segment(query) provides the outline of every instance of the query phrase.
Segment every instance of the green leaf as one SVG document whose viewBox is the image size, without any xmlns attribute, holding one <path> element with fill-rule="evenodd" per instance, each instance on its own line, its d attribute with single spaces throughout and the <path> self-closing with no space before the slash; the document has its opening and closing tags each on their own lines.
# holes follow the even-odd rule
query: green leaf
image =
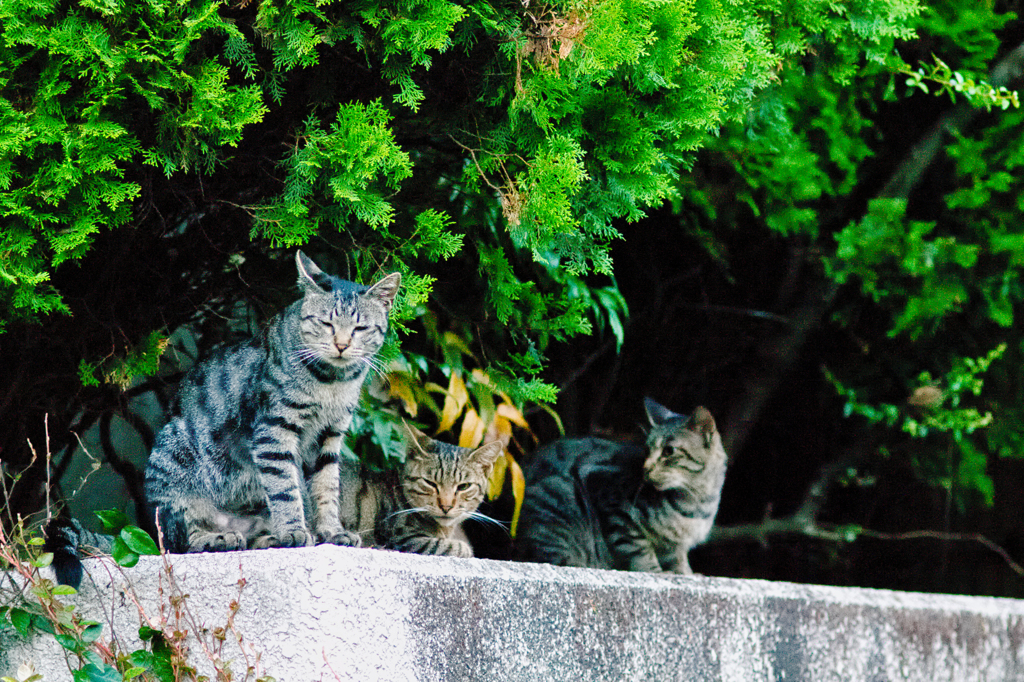
<svg viewBox="0 0 1024 682">
<path fill-rule="evenodd" d="M 31 627 L 42 632 L 52 635 L 55 635 L 54 625 L 49 619 L 41 615 L 33 614 L 31 618 Z"/>
<path fill-rule="evenodd" d="M 53 553 L 47 552 L 48 553 L 43 553 L 31 560 L 31 565 L 37 568 L 44 568 L 50 565 L 53 560 Z"/>
<path fill-rule="evenodd" d="M 97 666 L 101 666 L 105 663 L 102 657 L 95 649 L 88 649 L 81 653 L 83 663 L 91 663 Z"/>
<path fill-rule="evenodd" d="M 124 682 L 121 674 L 113 667 L 107 664 L 100 666 L 90 663 L 73 673 L 74 682 Z"/>
<path fill-rule="evenodd" d="M 61 596 L 72 595 L 77 594 L 77 589 L 71 586 L 67 585 L 56 585 L 52 590 L 52 594 L 57 596 Z"/>
<path fill-rule="evenodd" d="M 71 635 L 60 633 L 58 633 L 53 636 L 60 645 L 69 651 L 74 652 L 80 651 L 84 645 L 79 639 Z"/>
<path fill-rule="evenodd" d="M 161 631 L 147 626 L 142 626 L 139 631 L 140 638 L 144 641 L 149 641 L 152 651 L 138 650 L 129 655 L 133 665 L 147 668 L 161 682 L 176 682 L 175 671 L 172 664 L 173 652 L 166 642 Z"/>
<path fill-rule="evenodd" d="M 13 626 L 23 636 L 28 637 L 32 630 L 32 614 L 21 609 L 12 607 L 9 612 L 9 617 Z"/>
<path fill-rule="evenodd" d="M 112 557 L 119 566 L 131 568 L 135 566 L 138 562 L 140 557 L 139 554 L 131 550 L 119 535 L 114 540 L 111 552 Z"/>
<path fill-rule="evenodd" d="M 80 637 L 83 642 L 91 644 L 97 640 L 102 633 L 103 627 L 102 623 L 91 621 L 83 623 L 85 627 Z"/>
<path fill-rule="evenodd" d="M 140 528 L 136 526 L 128 525 L 120 531 L 120 537 L 131 551 L 141 555 L 159 555 L 160 551 L 157 545 L 150 535 Z"/>
<path fill-rule="evenodd" d="M 118 534 L 122 529 L 130 523 L 130 519 L 123 511 L 114 509 L 108 510 L 100 510 L 94 512 L 101 522 L 103 526 L 103 532 L 107 534 L 114 535 Z"/>
<path fill-rule="evenodd" d="M 158 637 L 162 637 L 163 633 L 159 630 L 145 625 L 140 627 L 139 634 L 140 639 L 144 641 L 149 641 Z"/>
</svg>

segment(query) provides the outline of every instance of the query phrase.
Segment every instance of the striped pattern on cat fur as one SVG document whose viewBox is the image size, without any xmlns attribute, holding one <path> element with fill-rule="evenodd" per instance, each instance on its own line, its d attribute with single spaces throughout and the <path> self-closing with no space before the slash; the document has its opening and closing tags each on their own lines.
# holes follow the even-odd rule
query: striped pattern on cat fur
<svg viewBox="0 0 1024 682">
<path fill-rule="evenodd" d="M 324 274 L 308 257 L 298 251 L 296 261 L 303 296 L 276 317 L 259 337 L 237 345 L 218 348 L 185 375 L 171 409 L 171 418 L 158 435 L 146 469 L 145 492 L 150 511 L 163 532 L 165 548 L 173 552 L 196 552 L 279 546 L 302 546 L 320 542 L 358 544 L 358 536 L 345 530 L 339 520 L 339 457 L 341 441 L 360 397 L 360 388 L 386 335 L 389 314 L 401 280 L 396 272 L 367 287 Z M 81 578 L 80 548 L 110 542 L 82 532 L 80 524 L 57 519 L 49 524 L 46 533 L 59 580 L 75 585 Z"/>
<path fill-rule="evenodd" d="M 475 449 L 456 446 L 432 439 L 406 424 L 407 444 L 405 464 L 399 471 L 371 472 L 357 462 L 346 461 L 341 463 L 341 520 L 345 527 L 360 534 L 365 544 L 406 552 L 470 558 L 474 553 L 461 524 L 468 518 L 492 521 L 476 511 L 483 500 L 494 463 L 503 450 L 500 442 L 493 442 Z"/>
<path fill-rule="evenodd" d="M 652 572 L 669 571 L 690 575 L 688 551 L 707 537 L 717 512 L 728 461 L 712 415 L 701 406 L 689 417 L 672 412 L 650 399 L 644 400 L 651 428 L 645 447 L 617 443 L 596 438 L 562 439 L 539 449 L 529 471 L 517 538 L 517 551 L 522 559 L 562 565 Z"/>
<path fill-rule="evenodd" d="M 177 553 L 311 545 L 317 542 L 347 545 L 358 544 L 358 536 L 345 530 L 339 520 L 339 456 L 341 443 L 359 401 L 361 387 L 386 336 L 389 313 L 401 282 L 396 272 L 367 287 L 326 274 L 300 251 L 295 255 L 302 297 L 273 319 L 262 335 L 247 342 L 217 349 L 183 378 L 168 424 L 159 433 L 145 473 L 145 496 L 163 531 L 167 548 Z"/>
</svg>

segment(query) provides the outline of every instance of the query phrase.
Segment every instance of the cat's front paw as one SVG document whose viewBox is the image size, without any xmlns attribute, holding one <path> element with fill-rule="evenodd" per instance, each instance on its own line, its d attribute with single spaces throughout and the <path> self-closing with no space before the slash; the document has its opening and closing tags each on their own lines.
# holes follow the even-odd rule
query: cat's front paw
<svg viewBox="0 0 1024 682">
<path fill-rule="evenodd" d="M 445 540 L 438 543 L 436 554 L 443 556 L 447 556 L 461 558 L 473 558 L 473 552 L 472 548 L 467 542 L 460 540 Z"/>
<path fill-rule="evenodd" d="M 262 536 L 253 543 L 253 548 L 281 548 L 314 546 L 314 537 L 306 529 L 292 529 Z"/>
<path fill-rule="evenodd" d="M 360 536 L 358 534 L 342 529 L 335 531 L 318 532 L 317 537 L 318 544 L 332 544 L 342 546 L 360 547 L 362 543 Z"/>
<path fill-rule="evenodd" d="M 194 536 L 189 543 L 188 552 L 213 552 L 243 550 L 246 548 L 246 539 L 241 533 L 231 531 L 222 533 L 205 533 Z"/>
</svg>

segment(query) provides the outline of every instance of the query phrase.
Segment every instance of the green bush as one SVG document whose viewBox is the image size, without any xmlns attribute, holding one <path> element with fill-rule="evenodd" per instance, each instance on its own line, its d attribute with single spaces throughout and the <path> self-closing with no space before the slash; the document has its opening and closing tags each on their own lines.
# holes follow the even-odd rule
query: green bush
<svg viewBox="0 0 1024 682">
<path fill-rule="evenodd" d="M 894 39 L 909 37 L 915 2 L 868 0 L 844 4 L 634 0 L 540 4 L 434 0 L 228 3 L 211 1 L 79 2 L 4 0 L 0 3 L 0 208 L 5 226 L 0 238 L 0 326 L 71 312 L 63 292 L 50 283 L 56 269 L 88 256 L 97 234 L 110 229 L 154 230 L 152 218 L 138 210 L 143 185 L 170 187 L 198 174 L 212 179 L 242 172 L 255 154 L 269 158 L 273 172 L 244 196 L 207 196 L 208 203 L 237 205 L 251 217 L 251 238 L 268 247 L 303 245 L 315 235 L 346 248 L 359 278 L 384 268 L 404 272 L 412 301 L 397 311 L 400 328 L 430 296 L 433 264 L 453 257 L 477 263 L 488 330 L 474 343 L 500 343 L 505 357 L 532 353 L 540 359 L 547 341 L 588 332 L 594 295 L 577 296 L 580 274 L 613 272 L 608 244 L 620 236 L 619 220 L 633 221 L 677 194 L 678 182 L 700 148 L 727 123 L 744 119 L 759 93 L 810 52 L 828 52 L 826 77 L 846 81 L 859 63 L 891 58 Z"/>
</svg>

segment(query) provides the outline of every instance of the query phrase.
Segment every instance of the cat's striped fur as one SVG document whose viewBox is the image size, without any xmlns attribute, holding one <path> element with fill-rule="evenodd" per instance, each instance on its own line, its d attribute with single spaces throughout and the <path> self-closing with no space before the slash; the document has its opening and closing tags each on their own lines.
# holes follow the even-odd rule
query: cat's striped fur
<svg viewBox="0 0 1024 682">
<path fill-rule="evenodd" d="M 300 251 L 295 258 L 303 297 L 278 315 L 260 336 L 242 344 L 219 348 L 184 376 L 168 422 L 159 433 L 145 472 L 145 498 L 162 529 L 168 550 L 175 552 L 197 552 L 269 547 L 306 546 L 319 542 L 348 545 L 359 544 L 358 536 L 345 530 L 339 520 L 339 457 L 341 442 L 359 400 L 361 387 L 385 338 L 389 314 L 401 280 L 396 272 L 367 287 L 327 275 Z"/>
<path fill-rule="evenodd" d="M 341 519 L 345 528 L 360 533 L 364 543 L 405 552 L 461 557 L 473 557 L 472 548 L 461 524 L 468 518 L 488 519 L 475 511 L 484 498 L 493 464 L 502 451 L 501 442 L 493 442 L 475 449 L 456 446 L 432 439 L 408 426 L 408 441 L 404 466 L 399 471 L 371 472 L 357 462 L 341 462 Z"/>
<path fill-rule="evenodd" d="M 653 572 L 666 571 L 691 574 L 687 552 L 707 537 L 717 512 L 728 460 L 711 414 L 700 406 L 688 417 L 674 413 L 648 398 L 644 403 L 651 425 L 646 447 L 620 444 L 596 438 L 558 440 L 538 451 L 530 470 L 516 539 L 522 559 L 564 565 Z"/>
</svg>

